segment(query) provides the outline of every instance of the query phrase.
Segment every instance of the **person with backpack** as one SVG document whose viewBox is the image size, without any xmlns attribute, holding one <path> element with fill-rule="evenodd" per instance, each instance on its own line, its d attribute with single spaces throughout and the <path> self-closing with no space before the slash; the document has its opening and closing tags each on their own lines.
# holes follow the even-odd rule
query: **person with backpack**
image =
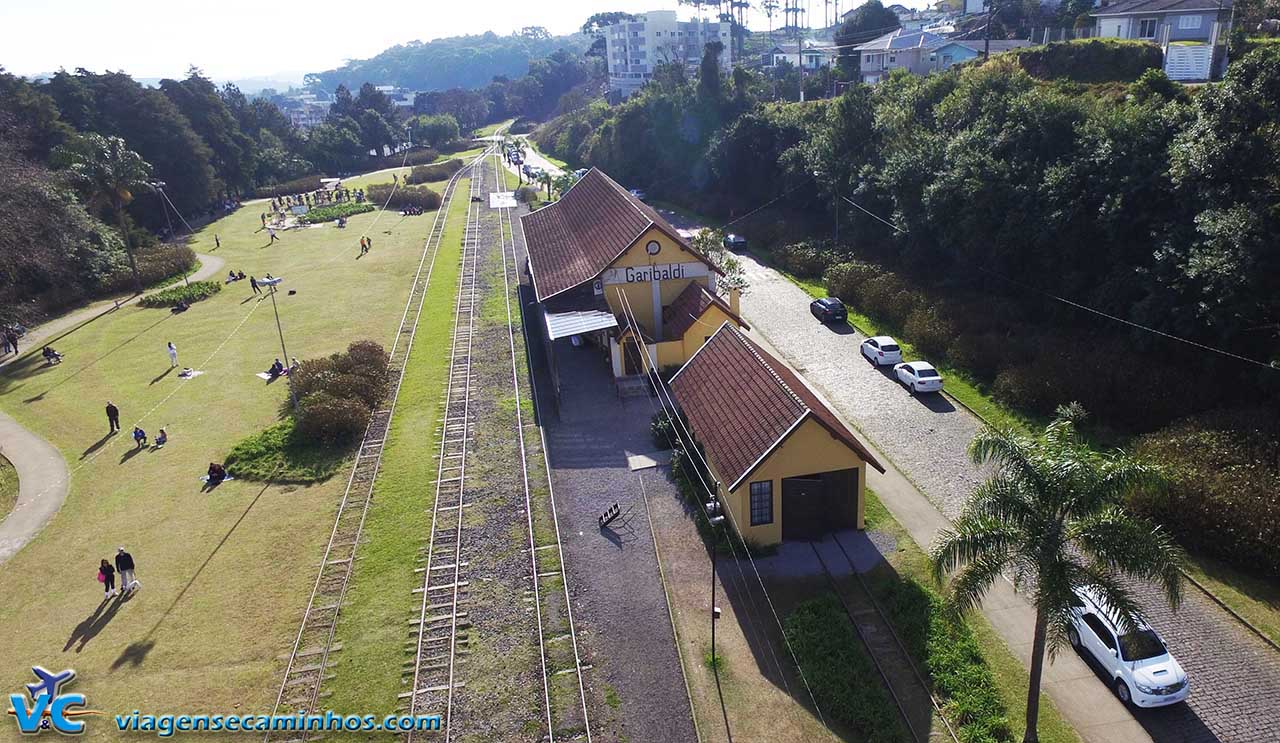
<svg viewBox="0 0 1280 743">
<path fill-rule="evenodd" d="M 117 593 L 115 587 L 115 569 L 106 559 L 102 559 L 100 565 L 97 580 L 104 585 L 104 601 Z"/>
<path fill-rule="evenodd" d="M 131 555 L 127 552 L 123 546 L 120 546 L 115 557 L 115 567 L 120 576 L 120 589 L 122 593 L 127 592 L 131 592 L 140 588 L 140 582 L 136 580 L 135 573 L 135 564 Z"/>
</svg>

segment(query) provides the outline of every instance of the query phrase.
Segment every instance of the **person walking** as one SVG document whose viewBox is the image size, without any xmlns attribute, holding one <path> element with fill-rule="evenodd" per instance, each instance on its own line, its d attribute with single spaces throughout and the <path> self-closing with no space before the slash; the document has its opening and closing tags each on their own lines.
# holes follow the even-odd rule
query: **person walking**
<svg viewBox="0 0 1280 743">
<path fill-rule="evenodd" d="M 131 555 L 127 552 L 123 546 L 119 546 L 115 558 L 115 567 L 120 577 L 120 589 L 122 593 L 127 592 L 131 592 L 140 588 L 140 583 L 135 576 L 135 564 Z"/>
<path fill-rule="evenodd" d="M 121 430 L 119 420 L 119 409 L 110 401 L 108 401 L 105 408 L 109 423 L 110 429 L 109 433 L 113 433 Z"/>
<path fill-rule="evenodd" d="M 368 246 L 367 237 L 362 236 L 360 240 L 360 255 L 364 255 L 368 253 Z"/>
<path fill-rule="evenodd" d="M 106 559 L 102 559 L 99 567 L 98 580 L 104 585 L 104 601 L 112 596 L 116 595 L 115 584 L 115 569 Z"/>
<path fill-rule="evenodd" d="M 11 345 L 8 339 L 8 335 L 7 330 L 0 330 L 0 339 L 3 343 L 3 351 L 4 355 L 8 355 L 11 350 Z"/>
<path fill-rule="evenodd" d="M 261 290 L 254 276 L 250 276 L 249 278 L 251 286 L 253 293 L 257 294 L 261 294 Z"/>
<path fill-rule="evenodd" d="M 219 249 L 220 247 L 220 241 L 219 236 L 216 234 L 214 235 L 215 239 L 215 249 Z"/>
<path fill-rule="evenodd" d="M 167 352 L 171 362 L 171 368 L 174 368 L 178 366 L 178 353 L 175 344 L 172 342 L 167 342 Z"/>
<path fill-rule="evenodd" d="M 371 251 L 372 245 L 372 237 L 366 237 L 366 247 L 365 252 L 367 253 Z"/>
<path fill-rule="evenodd" d="M 13 354 L 18 356 L 19 352 L 18 336 L 13 329 L 8 329 L 5 333 L 5 338 L 8 345 L 12 347 Z"/>
<path fill-rule="evenodd" d="M 274 229 L 269 227 L 268 229 L 269 237 L 269 244 L 273 243 L 280 240 L 276 233 Z"/>
<path fill-rule="evenodd" d="M 267 216 L 265 212 L 264 212 L 260 215 L 262 226 L 264 229 L 266 226 Z"/>
</svg>

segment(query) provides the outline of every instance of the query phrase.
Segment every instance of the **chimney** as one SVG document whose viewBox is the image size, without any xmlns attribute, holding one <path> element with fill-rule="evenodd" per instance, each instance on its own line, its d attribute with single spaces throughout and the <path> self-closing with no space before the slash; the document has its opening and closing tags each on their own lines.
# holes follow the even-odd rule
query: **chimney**
<svg viewBox="0 0 1280 743">
<path fill-rule="evenodd" d="M 729 290 L 729 305 L 732 312 L 736 315 L 741 316 L 739 307 L 740 301 L 740 294 L 739 289 L 735 287 L 731 287 Z"/>
</svg>

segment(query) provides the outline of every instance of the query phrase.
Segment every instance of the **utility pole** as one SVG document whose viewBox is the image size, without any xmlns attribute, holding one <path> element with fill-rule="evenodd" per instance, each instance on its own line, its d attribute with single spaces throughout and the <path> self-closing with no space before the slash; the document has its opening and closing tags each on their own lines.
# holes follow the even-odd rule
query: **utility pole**
<svg viewBox="0 0 1280 743">
<path fill-rule="evenodd" d="M 270 295 L 272 300 L 273 308 L 283 355 L 283 362 L 288 370 L 292 368 L 291 361 L 286 347 L 276 301 L 276 284 L 270 284 Z M 295 412 L 299 409 L 299 405 L 295 390 L 290 383 L 289 388 L 292 406 Z"/>
<path fill-rule="evenodd" d="M 984 63 L 989 60 L 991 32 L 991 25 L 995 13 L 994 0 L 986 0 L 987 14 L 984 38 L 984 54 L 983 52 Z"/>
</svg>

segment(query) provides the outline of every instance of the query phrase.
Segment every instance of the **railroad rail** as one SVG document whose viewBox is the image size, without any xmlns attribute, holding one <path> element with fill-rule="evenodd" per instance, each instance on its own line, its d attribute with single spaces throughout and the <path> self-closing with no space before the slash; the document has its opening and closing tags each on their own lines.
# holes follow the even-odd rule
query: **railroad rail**
<svg viewBox="0 0 1280 743">
<path fill-rule="evenodd" d="M 292 646 L 273 710 L 276 715 L 300 711 L 316 713 L 321 689 L 331 667 L 330 655 L 341 648 L 333 642 L 340 609 L 345 598 L 378 472 L 387 435 L 435 264 L 449 209 L 461 176 L 468 169 L 460 169 L 448 182 L 428 235 L 401 321 L 390 352 L 388 373 L 393 382 L 385 400 L 387 404 L 372 413 L 358 449 L 299 629 Z M 302 731 L 294 740 L 308 740 L 311 731 Z M 266 740 L 273 740 L 273 733 L 268 733 Z"/>
<path fill-rule="evenodd" d="M 940 738 L 943 730 L 951 743 L 959 743 L 959 738 L 943 712 L 942 704 L 896 632 L 849 554 L 838 538 L 832 538 L 866 602 L 873 610 L 873 615 L 859 617 L 847 600 L 836 578 L 814 541 L 810 545 L 873 663 L 910 734 L 917 743 L 923 743 Z M 932 708 L 932 714 L 942 722 L 942 730 L 918 730 L 912 722 L 912 717 L 901 694 L 913 692 L 926 695 Z M 891 679 L 885 667 L 887 661 L 893 668 L 906 668 L 910 670 L 909 678 Z M 870 635 L 886 635 L 892 639 L 892 644 L 875 645 Z M 911 686 L 914 682 L 918 689 L 902 688 Z"/>
<path fill-rule="evenodd" d="M 440 442 L 430 536 L 416 572 L 423 574 L 420 606 L 417 619 L 413 620 L 414 656 L 410 689 L 399 696 L 408 702 L 408 715 L 441 714 L 445 742 L 450 740 L 455 689 L 463 685 L 456 674 L 460 643 L 465 648 L 468 642 L 466 612 L 462 609 L 468 597 L 463 546 L 468 446 L 473 436 L 471 350 L 478 302 L 476 291 L 479 245 L 478 205 L 483 181 L 473 163 L 467 219 L 462 242 L 461 263 Z M 409 732 L 408 741 L 413 741 L 416 730 Z"/>
<path fill-rule="evenodd" d="M 585 739 L 588 743 L 592 740 L 589 714 L 582 674 L 585 669 L 581 660 L 555 506 L 544 432 L 536 422 L 529 424 L 538 427 L 543 452 L 554 538 L 554 544 L 537 546 L 533 519 L 534 507 L 530 483 L 521 392 L 515 338 L 515 320 L 511 307 L 512 286 L 511 277 L 515 276 L 515 288 L 519 287 L 518 258 L 515 239 L 515 226 L 509 208 L 498 208 L 499 236 L 502 254 L 503 284 L 513 388 L 515 392 L 516 427 L 518 434 L 532 586 L 541 664 L 543 692 L 549 743 L 555 743 L 557 730 L 573 730 L 566 739 Z M 577 704 L 570 703 L 569 708 L 580 705 L 581 719 L 577 720 L 576 709 L 554 709 L 551 688 L 552 678 L 568 675 L 575 677 L 577 688 Z M 567 634 L 547 639 L 544 613 L 567 622 Z M 562 603 L 544 600 L 542 584 L 550 579 L 560 581 Z M 538 556 L 540 549 L 556 549 L 556 570 L 542 570 Z M 500 152 L 494 156 L 495 191 L 504 191 L 502 158 Z M 572 649 L 572 665 L 568 665 L 568 653 L 561 662 L 551 651 L 551 643 L 567 643 Z M 527 334 L 522 342 L 526 355 L 523 360 L 530 375 L 530 387 L 536 412 L 537 394 L 528 357 Z M 521 322 L 521 334 L 527 333 L 525 322 Z M 561 607 L 564 613 L 562 617 L 556 615 Z"/>
</svg>

